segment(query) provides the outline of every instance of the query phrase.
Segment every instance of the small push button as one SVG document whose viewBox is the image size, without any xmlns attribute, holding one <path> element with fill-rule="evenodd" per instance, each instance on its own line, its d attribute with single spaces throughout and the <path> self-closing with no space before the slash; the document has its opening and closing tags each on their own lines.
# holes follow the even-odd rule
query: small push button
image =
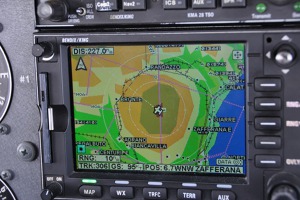
<svg viewBox="0 0 300 200">
<path fill-rule="evenodd" d="M 281 138 L 279 137 L 270 137 L 262 136 L 259 136 L 255 137 L 255 147 L 258 149 L 280 149 L 281 147 Z"/>
<path fill-rule="evenodd" d="M 180 189 L 179 188 L 178 193 L 177 195 L 179 200 L 201 200 L 201 191 L 199 190 L 192 190 Z"/>
<path fill-rule="evenodd" d="M 267 5 L 264 3 L 260 3 L 256 5 L 256 10 L 258 13 L 262 13 L 266 12 L 267 8 Z"/>
<path fill-rule="evenodd" d="M 255 128 L 258 130 L 273 131 L 277 131 L 281 129 L 281 118 L 279 117 L 256 117 L 255 120 Z"/>
<path fill-rule="evenodd" d="M 107 1 L 99 0 L 95 0 L 96 10 L 99 12 L 113 11 L 117 11 L 118 9 L 118 7 L 117 0 L 105 0 Z"/>
<path fill-rule="evenodd" d="M 79 192 L 81 196 L 85 197 L 89 197 L 94 198 L 94 197 L 99 198 L 102 196 L 101 188 L 102 187 L 98 186 L 83 185 L 79 188 Z"/>
<path fill-rule="evenodd" d="M 123 9 L 126 10 L 146 10 L 146 0 L 123 0 Z"/>
<path fill-rule="evenodd" d="M 236 195 L 233 192 L 229 191 L 212 191 L 212 200 L 234 200 L 236 199 Z"/>
<path fill-rule="evenodd" d="M 258 78 L 256 79 L 255 80 L 255 85 L 254 83 L 255 89 L 256 91 L 261 92 L 276 92 L 280 91 L 282 86 L 280 78 Z"/>
<path fill-rule="evenodd" d="M 256 156 L 255 157 L 255 163 L 256 167 L 263 168 L 277 168 L 281 167 L 281 157 L 278 155 L 258 155 Z"/>
<path fill-rule="evenodd" d="M 131 187 L 111 187 L 110 190 L 110 194 L 112 198 L 117 199 L 133 199 L 134 197 L 133 188 Z"/>
<path fill-rule="evenodd" d="M 167 10 L 173 10 L 182 9 L 186 9 L 187 7 L 187 0 L 163 0 L 163 8 Z"/>
<path fill-rule="evenodd" d="M 149 199 L 162 200 L 166 200 L 167 198 L 167 189 L 165 188 L 144 188 L 143 191 L 143 195 L 145 199 Z"/>
<path fill-rule="evenodd" d="M 295 3 L 294 6 L 294 11 L 296 12 L 300 12 L 300 2 L 299 1 Z"/>
<path fill-rule="evenodd" d="M 246 0 L 222 0 L 222 7 L 225 8 L 229 8 L 242 7 L 246 7 Z"/>
<path fill-rule="evenodd" d="M 255 110 L 262 111 L 277 111 L 281 110 L 281 99 L 279 98 L 256 98 L 255 101 Z"/>
<path fill-rule="evenodd" d="M 192 8 L 196 9 L 200 8 L 198 9 L 205 8 L 216 8 L 216 0 L 192 0 Z"/>
</svg>

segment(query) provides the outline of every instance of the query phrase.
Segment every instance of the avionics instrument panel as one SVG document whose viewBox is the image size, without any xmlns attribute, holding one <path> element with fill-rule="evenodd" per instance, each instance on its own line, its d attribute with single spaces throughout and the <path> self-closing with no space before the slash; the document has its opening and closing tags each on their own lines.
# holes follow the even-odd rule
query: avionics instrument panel
<svg viewBox="0 0 300 200">
<path fill-rule="evenodd" d="M 290 72 L 297 69 L 295 65 L 298 61 L 297 32 L 288 34 L 276 32 L 267 33 L 246 31 L 217 31 L 213 33 L 209 31 L 182 31 L 176 32 L 129 33 L 123 34 L 110 33 L 50 35 L 41 33 L 35 35 L 35 51 L 56 41 L 57 56 L 48 57 L 38 56 L 39 99 L 44 126 L 49 128 L 41 132 L 45 191 L 41 194 L 45 200 L 49 194 L 61 195 L 71 199 L 87 197 L 94 199 L 220 199 L 224 198 L 235 199 L 270 199 L 282 195 L 298 197 L 298 176 L 285 170 L 286 156 L 291 157 L 295 152 L 290 140 L 295 140 L 295 135 L 284 135 L 284 129 L 293 129 L 292 121 L 285 121 L 286 116 L 294 117 L 294 113 L 284 113 L 290 109 L 283 105 L 286 98 L 291 99 L 295 94 L 291 91 L 291 97 L 287 96 L 286 86 L 293 87 L 291 80 L 284 77 L 295 74 Z M 244 197 L 245 187 L 256 192 Z M 285 104 L 294 104 L 289 99 Z M 264 48 L 255 44 L 262 43 Z M 62 154 L 65 150 L 67 155 Z"/>
<path fill-rule="evenodd" d="M 291 0 L 271 0 L 267 1 L 253 0 L 177 0 L 100 0 L 74 1 L 71 2 L 54 0 L 50 1 L 39 0 L 37 8 L 37 14 L 39 17 L 37 20 L 37 28 L 61 27 L 92 26 L 106 26 L 110 25 L 121 26 L 129 25 L 133 27 L 149 25 L 153 26 L 162 25 L 166 25 L 189 26 L 194 25 L 235 24 L 285 23 L 299 22 L 300 14 L 300 5 L 299 1 Z"/>
<path fill-rule="evenodd" d="M 299 114 L 300 96 L 298 90 L 300 70 L 299 66 L 300 34 L 300 1 L 292 0 L 247 1 L 243 0 L 89 0 L 36 0 L 31 10 L 35 15 L 35 30 L 30 30 L 30 38 L 33 32 L 33 43 L 28 42 L 31 57 L 24 56 L 23 61 L 32 60 L 31 65 L 17 68 L 10 54 L 19 47 L 5 44 L 7 20 L 1 19 L 4 23 L 3 36 L 0 54 L 0 134 L 4 141 L 0 151 L 3 158 L 12 138 L 19 125 L 13 120 L 19 117 L 14 108 L 19 108 L 13 99 L 30 98 L 33 104 L 22 109 L 32 113 L 33 120 L 22 121 L 22 127 L 36 128 L 31 135 L 24 131 L 26 138 L 16 144 L 19 168 L 5 164 L 15 162 L 12 157 L 0 164 L 0 199 L 38 200 L 111 199 L 248 200 L 300 200 Z M 29 169 L 37 174 L 41 186 L 38 193 L 23 192 L 18 179 L 29 178 L 23 173 Z M 26 98 L 19 88 L 28 84 Z M 32 71 L 28 76 L 25 70 Z"/>
</svg>

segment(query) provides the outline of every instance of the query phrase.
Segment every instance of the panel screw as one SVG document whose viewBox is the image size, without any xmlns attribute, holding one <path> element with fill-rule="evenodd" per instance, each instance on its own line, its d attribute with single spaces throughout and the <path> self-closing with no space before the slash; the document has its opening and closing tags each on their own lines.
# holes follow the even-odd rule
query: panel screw
<svg viewBox="0 0 300 200">
<path fill-rule="evenodd" d="M 37 152 L 35 146 L 30 142 L 22 142 L 22 143 L 18 145 L 17 150 L 17 154 L 18 158 L 19 158 L 23 161 L 28 162 L 32 161 L 36 158 Z"/>
<path fill-rule="evenodd" d="M 13 172 L 9 170 L 3 170 L 1 173 L 1 178 L 4 180 L 12 180 L 13 178 Z"/>
<path fill-rule="evenodd" d="M 10 130 L 9 126 L 5 124 L 0 124 L 0 135 L 5 135 L 9 134 Z"/>
</svg>

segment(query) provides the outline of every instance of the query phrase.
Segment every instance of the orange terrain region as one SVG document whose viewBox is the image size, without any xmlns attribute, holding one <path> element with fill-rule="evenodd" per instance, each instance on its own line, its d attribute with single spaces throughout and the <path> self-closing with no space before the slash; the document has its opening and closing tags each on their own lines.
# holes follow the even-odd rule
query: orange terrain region
<svg viewBox="0 0 300 200">
<path fill-rule="evenodd" d="M 116 84 L 115 87 L 115 93 L 120 95 L 121 96 L 122 95 L 122 91 L 123 87 L 124 86 Z"/>
<path fill-rule="evenodd" d="M 138 71 L 142 70 L 145 66 L 143 66 L 143 61 L 146 63 L 150 58 L 150 53 L 147 47 L 148 46 L 114 46 L 114 55 L 101 55 L 93 56 L 92 63 L 94 68 L 105 67 L 107 68 L 112 67 L 120 67 L 123 75 L 129 74 Z"/>
<path fill-rule="evenodd" d="M 121 119 L 124 125 L 129 132 L 129 133 L 124 132 L 124 128 L 120 135 L 123 137 L 147 137 L 147 143 L 161 144 L 166 144 L 170 147 L 177 142 L 183 137 L 187 130 L 188 125 L 194 106 L 191 94 L 188 86 L 170 77 L 171 76 L 161 75 L 161 84 L 172 86 L 177 92 L 179 96 L 179 105 L 176 125 L 171 134 L 164 134 L 160 135 L 160 133 L 156 134 L 150 134 L 141 123 L 142 103 L 151 103 L 151 107 L 152 106 L 158 105 L 158 100 L 155 102 L 146 102 L 147 100 L 143 98 L 143 102 L 119 102 L 118 104 L 120 112 Z M 124 91 L 126 91 L 124 97 L 142 97 L 144 92 L 148 90 L 153 87 L 157 87 L 158 85 L 157 79 L 150 75 L 141 75 L 134 80 L 130 85 L 130 89 L 126 88 L 129 84 L 126 84 Z M 160 120 L 153 112 L 149 112 L 147 117 L 151 118 L 155 120 Z M 161 149 L 151 149 L 151 150 L 159 152 Z"/>
<path fill-rule="evenodd" d="M 99 96 L 94 96 L 82 97 L 80 102 L 83 104 L 90 105 L 98 105 L 103 103 L 103 95 L 97 95 Z"/>
<path fill-rule="evenodd" d="M 164 48 L 162 49 L 164 53 L 171 53 L 169 52 L 173 53 L 177 52 L 180 53 L 181 51 L 181 47 L 171 47 L 169 48 Z"/>
</svg>

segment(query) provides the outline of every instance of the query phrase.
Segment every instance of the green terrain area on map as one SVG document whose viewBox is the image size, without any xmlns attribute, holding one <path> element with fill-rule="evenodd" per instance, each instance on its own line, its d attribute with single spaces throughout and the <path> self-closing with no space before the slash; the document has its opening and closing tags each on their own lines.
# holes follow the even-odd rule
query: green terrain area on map
<svg viewBox="0 0 300 200">
<path fill-rule="evenodd" d="M 244 66 L 245 62 L 244 55 L 245 45 L 240 43 L 230 44 L 200 44 L 178 45 L 147 45 L 125 46 L 70 46 L 71 59 L 74 113 L 76 163 L 77 169 L 110 170 L 130 170 L 195 172 L 203 170 L 200 166 L 210 166 L 209 152 L 215 145 L 218 134 L 231 134 L 237 122 L 233 120 L 232 126 L 222 127 L 215 118 L 222 104 L 230 92 L 234 90 L 244 90 Z M 228 169 L 213 168 L 211 173 L 224 173 Z M 234 165 L 233 173 L 240 170 L 243 165 Z M 202 172 L 208 172 L 207 168 Z M 229 112 L 227 117 L 231 117 Z"/>
</svg>

